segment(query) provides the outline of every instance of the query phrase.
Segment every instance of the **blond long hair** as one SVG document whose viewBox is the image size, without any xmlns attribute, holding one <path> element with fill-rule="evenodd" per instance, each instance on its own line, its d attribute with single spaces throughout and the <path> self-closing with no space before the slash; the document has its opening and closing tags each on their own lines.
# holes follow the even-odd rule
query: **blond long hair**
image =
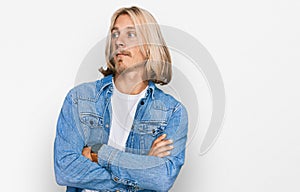
<svg viewBox="0 0 300 192">
<path fill-rule="evenodd" d="M 120 15 L 127 14 L 132 20 L 134 24 L 139 41 L 139 45 L 141 53 L 147 58 L 147 62 L 145 64 L 145 70 L 146 80 L 150 80 L 154 82 L 162 85 L 167 84 L 171 81 L 172 75 L 171 56 L 168 48 L 164 40 L 159 26 L 157 22 L 153 16 L 147 11 L 135 6 L 127 8 L 121 8 L 116 11 L 113 15 L 111 19 L 111 23 L 108 37 L 106 43 L 106 48 L 105 53 L 107 65 L 106 70 L 102 67 L 98 70 L 105 76 L 115 73 L 115 65 L 114 60 L 112 56 L 111 35 L 111 31 L 114 26 L 116 20 Z"/>
</svg>

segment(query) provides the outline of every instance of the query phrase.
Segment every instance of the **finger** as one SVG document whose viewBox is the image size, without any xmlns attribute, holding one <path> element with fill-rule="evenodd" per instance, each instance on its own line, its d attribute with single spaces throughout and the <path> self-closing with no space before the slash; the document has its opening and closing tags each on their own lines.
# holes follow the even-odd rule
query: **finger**
<svg viewBox="0 0 300 192">
<path fill-rule="evenodd" d="M 91 147 L 85 147 L 84 146 L 83 151 L 91 151 Z"/>
<path fill-rule="evenodd" d="M 162 141 L 161 141 L 157 143 L 153 146 L 153 148 L 157 148 L 169 145 L 173 143 L 173 140 L 164 140 Z"/>
<path fill-rule="evenodd" d="M 91 154 L 91 147 L 84 147 L 82 151 L 82 153 L 84 156 L 89 154 L 90 152 Z"/>
<path fill-rule="evenodd" d="M 157 150 L 162 147 L 167 146 L 173 143 L 173 141 L 171 140 L 165 140 L 161 141 L 158 143 L 154 145 L 153 145 L 151 149 L 153 153 L 156 153 Z"/>
<path fill-rule="evenodd" d="M 166 155 L 170 155 L 170 153 L 166 153 L 166 152 L 170 152 L 173 148 L 174 150 L 174 146 L 172 145 L 169 145 L 165 146 L 153 149 L 150 150 L 148 155 L 151 156 L 156 156 L 160 157 L 161 155 L 166 156 Z"/>
<path fill-rule="evenodd" d="M 153 153 L 154 155 L 158 155 L 159 153 L 163 153 L 169 151 L 170 151 L 175 147 L 171 145 L 166 145 L 168 146 L 165 146 L 155 149 Z"/>
<path fill-rule="evenodd" d="M 158 157 L 162 158 L 170 155 L 172 153 L 170 151 L 167 151 L 157 154 L 157 158 Z"/>
<path fill-rule="evenodd" d="M 162 145 L 164 146 L 156 147 L 152 148 L 149 154 L 154 155 L 152 156 L 157 156 L 159 153 L 172 150 L 174 148 L 173 145 Z"/>
<path fill-rule="evenodd" d="M 153 143 L 152 145 L 154 145 L 166 138 L 166 134 L 163 134 L 157 138 Z"/>
</svg>

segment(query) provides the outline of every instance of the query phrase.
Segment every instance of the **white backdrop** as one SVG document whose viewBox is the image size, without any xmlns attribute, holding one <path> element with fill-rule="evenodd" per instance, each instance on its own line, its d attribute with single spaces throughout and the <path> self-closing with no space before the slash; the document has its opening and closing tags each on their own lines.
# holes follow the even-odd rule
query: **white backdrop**
<svg viewBox="0 0 300 192">
<path fill-rule="evenodd" d="M 300 26 L 300 2 L 296 0 L 264 0 L 240 1 L 236 0 L 222 1 L 177 1 L 165 0 L 160 2 L 143 0 L 81 1 L 19 1 L 0 1 L 0 26 L 1 100 L 1 143 L 2 149 L 0 169 L 2 181 L 1 191 L 28 191 L 33 192 L 48 191 L 63 192 L 64 188 L 56 185 L 53 170 L 53 145 L 56 121 L 65 95 L 75 85 L 75 78 L 81 63 L 91 48 L 106 35 L 111 14 L 119 7 L 137 5 L 150 11 L 156 18 L 160 24 L 176 27 L 193 35 L 206 47 L 216 62 L 222 75 L 226 92 L 226 117 L 221 133 L 213 147 L 206 155 L 198 156 L 198 148 L 199 140 L 195 139 L 187 152 L 187 161 L 172 191 L 235 192 L 263 192 L 300 191 L 299 181 L 300 175 L 300 131 L 299 114 L 300 102 L 299 76 Z"/>
</svg>

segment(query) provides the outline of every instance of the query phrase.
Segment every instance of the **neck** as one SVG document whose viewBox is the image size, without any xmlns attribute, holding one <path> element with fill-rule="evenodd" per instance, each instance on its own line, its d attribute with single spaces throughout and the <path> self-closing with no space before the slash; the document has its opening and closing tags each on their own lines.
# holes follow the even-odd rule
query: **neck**
<svg viewBox="0 0 300 192">
<path fill-rule="evenodd" d="M 124 74 L 115 74 L 114 79 L 113 78 L 116 87 L 118 90 L 119 91 L 123 93 L 133 95 L 138 94 L 144 90 L 147 86 L 148 85 L 148 81 L 143 80 L 142 76 L 140 74 L 136 73 L 128 73 Z"/>
</svg>

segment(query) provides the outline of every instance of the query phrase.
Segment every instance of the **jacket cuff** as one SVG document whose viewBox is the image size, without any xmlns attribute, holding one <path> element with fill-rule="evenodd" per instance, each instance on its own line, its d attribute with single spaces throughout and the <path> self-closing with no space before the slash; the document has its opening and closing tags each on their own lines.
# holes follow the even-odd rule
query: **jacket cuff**
<svg viewBox="0 0 300 192">
<path fill-rule="evenodd" d="M 103 167 L 104 167 L 109 170 L 110 170 L 110 165 L 113 164 L 117 163 L 118 157 L 120 155 L 118 150 L 112 147 L 105 144 L 103 144 L 98 152 L 98 164 Z"/>
</svg>

